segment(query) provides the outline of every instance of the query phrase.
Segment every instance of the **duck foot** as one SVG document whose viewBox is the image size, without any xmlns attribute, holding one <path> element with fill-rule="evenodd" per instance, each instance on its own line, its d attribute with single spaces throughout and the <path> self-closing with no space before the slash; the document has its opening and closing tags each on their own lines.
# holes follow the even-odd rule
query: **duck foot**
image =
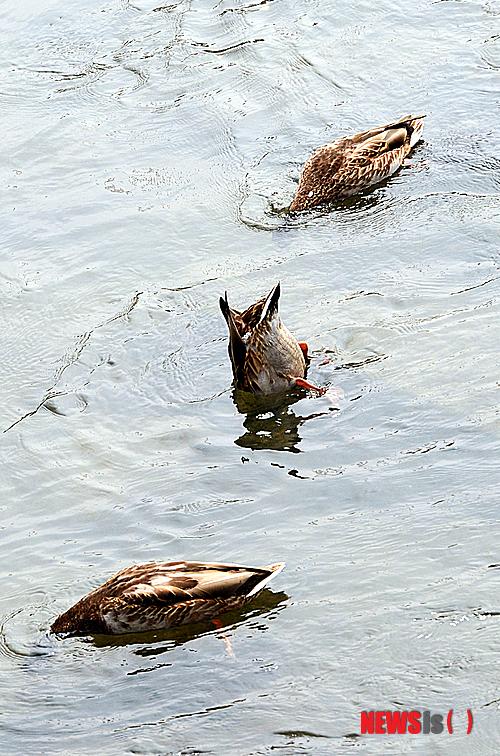
<svg viewBox="0 0 500 756">
<path fill-rule="evenodd" d="M 345 397 L 344 391 L 339 387 L 330 387 L 326 386 L 322 387 L 317 387 L 305 380 L 300 378 L 296 378 L 296 385 L 305 388 L 315 391 L 319 396 L 325 396 L 336 409 L 340 409 L 340 403 Z"/>
<path fill-rule="evenodd" d="M 318 387 L 312 384 L 304 379 L 300 378 L 296 378 L 296 385 L 305 388 L 312 390 L 316 392 L 320 395 L 326 394 L 327 387 Z"/>
<path fill-rule="evenodd" d="M 219 635 L 225 642 L 226 646 L 226 650 L 231 657 L 235 659 L 235 655 L 232 649 L 230 641 L 228 637 L 221 631 L 223 627 L 222 622 L 218 619 L 212 619 L 212 622 L 219 631 Z"/>
</svg>

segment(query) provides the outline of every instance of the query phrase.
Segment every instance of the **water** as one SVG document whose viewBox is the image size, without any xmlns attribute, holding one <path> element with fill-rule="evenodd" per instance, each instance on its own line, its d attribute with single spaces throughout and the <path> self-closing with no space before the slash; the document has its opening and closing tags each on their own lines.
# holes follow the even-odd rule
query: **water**
<svg viewBox="0 0 500 756">
<path fill-rule="evenodd" d="M 500 258 L 498 250 L 500 2 L 347 3 L 294 0 L 146 3 L 3 3 L 0 82 L 2 136 L 1 379 L 2 472 L 0 658 L 2 744 L 10 754 L 213 754 L 233 756 L 312 754 L 495 753 L 499 747 L 499 385 Z M 157 559 L 232 561 L 260 565 L 286 560 L 287 568 L 254 603 L 223 618 L 223 634 L 210 624 L 119 639 L 46 639 L 52 618 L 123 566 Z M 260 405 L 236 395 L 231 387 L 226 327 L 217 302 L 226 289 L 233 305 L 242 307 L 269 291 L 278 279 L 282 284 L 281 312 L 286 325 L 313 351 L 309 380 L 344 390 L 339 406 L 300 391 Z M 290 203 L 302 165 L 315 148 L 332 139 L 411 113 L 427 113 L 423 140 L 406 167 L 388 182 L 333 209 L 289 219 L 280 211 Z M 361 710 L 453 711 L 454 735 L 359 736 Z M 473 732 L 466 736 L 467 708 L 474 714 Z"/>
</svg>

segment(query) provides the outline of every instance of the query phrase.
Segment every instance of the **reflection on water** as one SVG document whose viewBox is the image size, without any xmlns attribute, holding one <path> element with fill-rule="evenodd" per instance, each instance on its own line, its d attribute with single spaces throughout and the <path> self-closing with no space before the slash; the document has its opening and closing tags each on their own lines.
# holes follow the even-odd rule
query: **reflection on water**
<svg viewBox="0 0 500 756">
<path fill-rule="evenodd" d="M 321 738 L 329 739 L 331 737 L 329 736 L 304 730 L 284 730 L 282 731 L 276 731 L 275 734 L 280 735 L 286 737 L 290 741 L 290 745 L 298 739 Z M 347 737 L 352 737 L 350 736 L 344 736 Z"/>
<path fill-rule="evenodd" d="M 327 414 L 329 410 L 313 413 L 306 416 L 296 415 L 290 407 L 304 397 L 306 391 L 300 390 L 264 397 L 233 389 L 233 400 L 239 412 L 247 416 L 243 423 L 247 432 L 235 440 L 235 444 L 244 448 L 249 448 L 254 450 L 263 449 L 282 451 L 300 452 L 298 445 L 301 440 L 298 427 L 307 421 Z"/>
</svg>

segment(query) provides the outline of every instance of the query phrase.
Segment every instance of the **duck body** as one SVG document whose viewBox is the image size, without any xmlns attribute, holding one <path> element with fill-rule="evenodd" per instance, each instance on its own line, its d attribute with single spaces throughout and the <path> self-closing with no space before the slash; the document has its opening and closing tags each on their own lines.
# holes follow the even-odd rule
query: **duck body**
<svg viewBox="0 0 500 756">
<path fill-rule="evenodd" d="M 238 389 L 256 394 L 267 395 L 285 391 L 299 385 L 305 385 L 307 344 L 299 344 L 282 322 L 278 310 L 280 287 L 279 282 L 267 297 L 261 299 L 242 312 L 229 307 L 226 293 L 224 298 L 220 297 L 220 307 L 229 329 L 229 344 L 228 348 L 235 384 Z"/>
<path fill-rule="evenodd" d="M 404 160 L 418 141 L 422 133 L 424 116 L 407 115 L 393 123 L 351 136 L 341 138 L 318 149 L 305 164 L 296 194 L 289 208 L 291 212 L 307 210 L 317 205 L 331 202 L 351 196 L 389 177 L 400 168 Z"/>
<path fill-rule="evenodd" d="M 278 564 L 263 568 L 244 567 L 239 565 L 192 562 L 174 562 L 137 565 L 121 570 L 101 586 L 83 598 L 55 620 L 51 627 L 51 632 L 73 635 L 104 634 L 122 634 L 164 629 L 179 625 L 210 619 L 222 613 L 244 605 L 259 593 L 275 575 L 283 570 L 284 564 Z"/>
</svg>

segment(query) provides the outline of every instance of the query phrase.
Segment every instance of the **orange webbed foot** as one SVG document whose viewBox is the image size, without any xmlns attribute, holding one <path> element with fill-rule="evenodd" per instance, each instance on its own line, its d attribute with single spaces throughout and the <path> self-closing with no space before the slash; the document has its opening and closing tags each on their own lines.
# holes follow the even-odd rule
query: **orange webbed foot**
<svg viewBox="0 0 500 756">
<path fill-rule="evenodd" d="M 233 652 L 229 638 L 222 632 L 222 628 L 224 627 L 222 623 L 219 619 L 215 618 L 216 619 L 212 619 L 212 622 L 219 631 L 220 636 L 225 642 L 226 646 L 226 650 L 232 658 L 235 658 L 234 652 Z"/>
<path fill-rule="evenodd" d="M 296 378 L 296 385 L 305 388 L 312 390 L 316 392 L 320 395 L 326 394 L 327 387 L 318 387 L 312 384 L 304 379 L 300 378 Z"/>
</svg>

